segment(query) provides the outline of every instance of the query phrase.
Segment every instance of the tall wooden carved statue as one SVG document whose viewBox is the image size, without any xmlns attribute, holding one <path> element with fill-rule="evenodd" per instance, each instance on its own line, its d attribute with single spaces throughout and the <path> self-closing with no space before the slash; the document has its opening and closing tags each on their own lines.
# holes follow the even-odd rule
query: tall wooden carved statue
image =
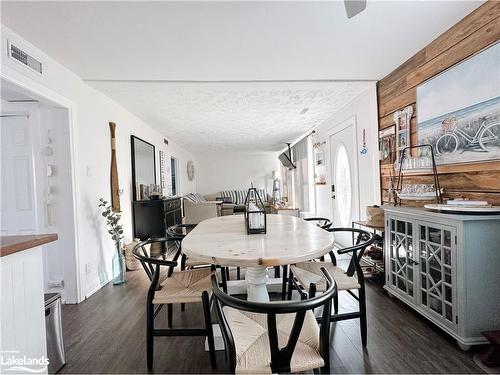
<svg viewBox="0 0 500 375">
<path fill-rule="evenodd" d="M 120 212 L 120 204 L 118 174 L 116 158 L 116 143 L 115 132 L 116 124 L 113 122 L 109 122 L 111 137 L 111 169 L 110 174 L 111 196 L 111 205 L 114 212 Z"/>
</svg>

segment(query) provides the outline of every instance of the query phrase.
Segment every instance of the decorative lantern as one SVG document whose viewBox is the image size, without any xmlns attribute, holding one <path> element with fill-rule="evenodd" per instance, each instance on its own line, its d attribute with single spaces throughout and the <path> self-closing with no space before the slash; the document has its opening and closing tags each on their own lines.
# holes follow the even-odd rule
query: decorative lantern
<svg viewBox="0 0 500 375">
<path fill-rule="evenodd" d="M 266 228 L 267 224 L 266 219 L 266 211 L 263 203 L 257 191 L 257 189 L 252 186 L 248 191 L 245 201 L 245 213 L 244 213 L 247 230 L 247 234 L 255 234 L 266 233 Z"/>
</svg>

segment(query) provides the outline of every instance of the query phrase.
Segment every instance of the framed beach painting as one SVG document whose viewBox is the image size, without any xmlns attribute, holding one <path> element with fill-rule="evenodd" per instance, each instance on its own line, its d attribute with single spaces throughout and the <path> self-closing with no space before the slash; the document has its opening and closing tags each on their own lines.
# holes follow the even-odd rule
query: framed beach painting
<svg viewBox="0 0 500 375">
<path fill-rule="evenodd" d="M 435 154 L 436 164 L 440 165 L 483 161 L 500 159 L 500 42 L 436 76 L 417 87 L 417 138 L 418 144 L 431 144 Z"/>
</svg>

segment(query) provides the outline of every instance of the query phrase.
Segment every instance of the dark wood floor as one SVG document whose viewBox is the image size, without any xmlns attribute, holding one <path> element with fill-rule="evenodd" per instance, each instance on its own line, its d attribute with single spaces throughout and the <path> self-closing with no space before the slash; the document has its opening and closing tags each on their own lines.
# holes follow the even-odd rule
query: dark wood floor
<svg viewBox="0 0 500 375">
<path fill-rule="evenodd" d="M 366 349 L 361 348 L 358 320 L 344 321 L 332 325 L 331 356 L 331 372 L 339 373 L 483 373 L 472 361 L 472 355 L 485 349 L 480 347 L 466 353 L 460 350 L 452 339 L 433 325 L 417 315 L 402 303 L 388 297 L 381 288 L 368 283 L 368 345 Z M 121 286 L 108 285 L 79 305 L 63 305 L 63 325 L 67 364 L 60 372 L 67 373 L 147 373 L 145 345 L 145 296 L 149 281 L 143 271 L 127 272 L 128 282 Z M 200 337 L 161 337 L 155 339 L 155 349 L 154 368 L 156 373 L 211 373 L 208 355 L 204 350 L 204 339 Z M 203 326 L 201 304 L 190 304 L 183 313 L 177 306 L 174 311 L 174 326 Z M 217 352 L 218 372 L 225 372 L 224 352 Z M 355 306 L 346 295 L 341 301 L 341 309 L 348 309 Z M 157 323 L 166 325 L 165 313 L 160 313 Z"/>
</svg>

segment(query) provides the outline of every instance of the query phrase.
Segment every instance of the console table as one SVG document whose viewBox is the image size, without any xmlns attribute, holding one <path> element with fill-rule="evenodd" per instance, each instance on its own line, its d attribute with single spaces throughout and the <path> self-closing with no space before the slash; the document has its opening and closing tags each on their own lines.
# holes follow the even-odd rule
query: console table
<svg viewBox="0 0 500 375">
<path fill-rule="evenodd" d="M 174 197 L 161 200 L 149 200 L 133 201 L 133 228 L 134 237 L 143 240 L 155 237 L 165 237 L 167 228 L 173 225 L 182 223 L 181 204 L 181 197 Z"/>
<path fill-rule="evenodd" d="M 464 215 L 437 213 L 418 208 L 402 207 L 385 207 L 385 247 L 384 251 L 386 275 L 386 283 L 384 287 L 390 294 L 404 302 L 455 338 L 461 348 L 466 351 L 472 345 L 482 344 L 487 342 L 480 332 L 500 329 L 500 288 L 498 287 L 500 263 L 500 215 Z"/>
</svg>

